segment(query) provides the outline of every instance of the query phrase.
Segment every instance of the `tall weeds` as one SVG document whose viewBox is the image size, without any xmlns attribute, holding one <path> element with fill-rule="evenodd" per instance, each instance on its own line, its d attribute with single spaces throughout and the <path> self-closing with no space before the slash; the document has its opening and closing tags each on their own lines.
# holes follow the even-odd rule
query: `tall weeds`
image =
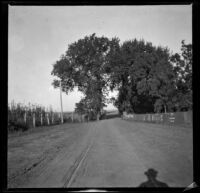
<svg viewBox="0 0 200 193">
<path fill-rule="evenodd" d="M 20 103 L 15 103 L 13 100 L 10 105 L 9 103 L 8 106 L 8 131 L 20 131 L 18 130 L 24 131 L 29 129 L 30 128 L 39 126 L 43 126 L 59 124 L 60 122 L 60 117 L 58 112 L 54 112 L 52 108 L 51 107 L 49 108 L 48 109 L 41 105 L 35 104 L 30 104 L 30 103 L 27 105 Z"/>
</svg>

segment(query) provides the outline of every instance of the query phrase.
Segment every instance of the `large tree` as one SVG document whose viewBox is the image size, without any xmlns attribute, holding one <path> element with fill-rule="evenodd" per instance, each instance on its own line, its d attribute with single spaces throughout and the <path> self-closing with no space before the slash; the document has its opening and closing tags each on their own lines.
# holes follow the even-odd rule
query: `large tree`
<svg viewBox="0 0 200 193">
<path fill-rule="evenodd" d="M 167 48 L 157 47 L 153 46 L 150 42 L 145 42 L 142 40 L 138 41 L 136 39 L 132 41 L 127 41 L 108 55 L 110 61 L 108 65 L 112 70 L 110 73 L 110 85 L 111 89 L 116 88 L 119 92 L 115 104 L 118 108 L 121 113 L 124 111 L 131 112 L 139 113 L 143 113 L 163 111 L 168 108 L 168 110 L 173 102 L 172 97 L 174 92 L 174 88 L 173 81 L 174 75 L 171 63 L 169 61 L 169 51 Z"/>
<path fill-rule="evenodd" d="M 191 44 L 186 45 L 182 40 L 182 54 L 174 54 L 170 58 L 169 49 L 158 46 L 153 46 L 152 43 L 134 39 L 135 40 L 126 41 L 120 45 L 118 38 L 109 39 L 105 37 L 97 37 L 93 34 L 69 45 L 65 54 L 54 64 L 52 74 L 60 79 L 53 82 L 54 87 L 58 87 L 61 80 L 62 90 L 67 93 L 76 87 L 84 94 L 84 98 L 80 102 L 76 104 L 76 111 L 87 114 L 92 111 L 96 116 L 98 120 L 101 112 L 107 101 L 107 95 L 109 90 L 118 90 L 118 95 L 114 102 L 120 113 L 124 111 L 133 113 L 144 113 L 161 112 L 181 110 L 187 110 L 192 108 L 192 48 Z"/>
<path fill-rule="evenodd" d="M 67 50 L 65 54 L 61 56 L 60 60 L 55 63 L 53 67 L 52 75 L 57 76 L 59 79 L 53 81 L 54 88 L 59 86 L 59 82 L 61 80 L 62 90 L 67 93 L 77 87 L 91 103 L 90 107 L 95 113 L 99 120 L 101 109 L 105 106 L 106 98 L 108 92 L 107 90 L 108 78 L 106 72 L 105 66 L 107 62 L 107 56 L 114 45 L 118 44 L 119 42 L 118 38 L 109 39 L 105 37 L 98 37 L 94 34 L 81 39 L 69 45 Z"/>
<path fill-rule="evenodd" d="M 181 52 L 180 54 L 178 53 L 173 54 L 170 59 L 173 65 L 173 69 L 176 76 L 176 78 L 174 82 L 176 89 L 176 94 L 175 92 L 176 100 L 176 110 L 180 111 L 191 110 L 193 102 L 192 101 L 192 44 L 185 44 L 185 42 L 183 40 L 181 43 Z"/>
</svg>

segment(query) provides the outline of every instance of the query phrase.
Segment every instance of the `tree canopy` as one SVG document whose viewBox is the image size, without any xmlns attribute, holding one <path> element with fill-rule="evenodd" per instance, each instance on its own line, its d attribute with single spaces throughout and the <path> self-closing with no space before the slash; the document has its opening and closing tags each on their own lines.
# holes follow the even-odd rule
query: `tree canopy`
<svg viewBox="0 0 200 193">
<path fill-rule="evenodd" d="M 99 119 L 100 114 L 108 101 L 108 91 L 118 90 L 118 94 L 117 98 L 112 100 L 121 114 L 123 111 L 135 113 L 146 113 L 161 112 L 183 110 L 187 110 L 192 108 L 192 45 L 182 41 L 181 53 L 170 54 L 170 49 L 159 46 L 153 46 L 151 42 L 147 42 L 137 39 L 126 41 L 121 44 L 118 38 L 109 39 L 103 36 L 98 38 L 94 33 L 69 45 L 67 50 L 53 66 L 52 75 L 57 76 L 59 79 L 53 81 L 54 87 L 58 87 L 61 80 L 62 90 L 67 93 L 77 87 L 84 95 L 80 102 L 76 104 L 76 111 L 83 114 L 88 114 L 92 112 Z"/>
<path fill-rule="evenodd" d="M 130 112 L 141 113 L 145 113 L 157 111 L 162 111 L 163 109 L 171 99 L 169 98 L 172 96 L 174 88 L 173 81 L 172 81 L 174 76 L 172 67 L 169 61 L 169 49 L 160 47 L 155 47 L 149 42 L 144 43 L 144 40 L 137 41 L 136 39 L 132 41 L 127 41 L 122 44 L 120 48 L 117 52 L 112 54 L 109 59 L 110 60 L 109 67 L 113 70 L 110 74 L 111 84 L 111 88 L 117 88 L 119 91 L 118 97 L 115 102 L 116 105 L 121 112 L 125 111 Z"/>
<path fill-rule="evenodd" d="M 170 58 L 171 62 L 173 65 L 173 69 L 175 76 L 174 83 L 176 87 L 176 107 L 175 105 L 176 110 L 180 111 L 185 110 L 191 110 L 193 102 L 192 101 L 192 45 L 190 44 L 185 44 L 185 42 L 183 40 L 181 43 L 181 54 L 177 53 L 173 54 Z"/>
<path fill-rule="evenodd" d="M 62 55 L 60 59 L 55 63 L 53 68 L 52 75 L 59 77 L 61 82 L 63 91 L 67 93 L 73 90 L 75 86 L 79 88 L 77 89 L 82 92 L 86 98 L 85 99 L 90 100 L 90 108 L 94 111 L 97 116 L 97 119 L 99 119 L 100 113 L 106 102 L 106 97 L 108 93 L 108 90 L 106 70 L 104 67 L 107 61 L 106 59 L 108 54 L 114 45 L 120 41 L 116 38 L 109 39 L 105 37 L 97 37 L 94 33 L 90 36 L 86 36 L 86 37 L 75 42 L 69 45 L 65 55 Z M 54 80 L 53 85 L 58 88 L 59 85 L 59 80 Z"/>
</svg>

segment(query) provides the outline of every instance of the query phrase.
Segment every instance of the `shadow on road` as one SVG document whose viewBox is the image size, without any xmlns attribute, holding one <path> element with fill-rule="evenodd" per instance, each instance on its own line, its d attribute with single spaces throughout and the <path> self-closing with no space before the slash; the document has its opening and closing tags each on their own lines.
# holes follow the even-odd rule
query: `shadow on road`
<svg viewBox="0 0 200 193">
<path fill-rule="evenodd" d="M 148 180 L 147 181 L 140 184 L 139 187 L 170 187 L 165 183 L 157 180 L 156 177 L 158 172 L 155 170 L 151 168 L 149 169 L 144 173 L 147 177 Z"/>
</svg>

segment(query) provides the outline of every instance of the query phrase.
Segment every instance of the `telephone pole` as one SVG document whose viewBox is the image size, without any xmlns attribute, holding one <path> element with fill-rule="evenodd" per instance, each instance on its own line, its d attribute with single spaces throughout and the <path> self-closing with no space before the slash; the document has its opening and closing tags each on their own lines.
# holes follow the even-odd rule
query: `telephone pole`
<svg viewBox="0 0 200 193">
<path fill-rule="evenodd" d="M 63 125 L 63 111 L 62 98 L 62 92 L 61 79 L 60 82 L 60 96 L 61 110 L 61 122 Z"/>
</svg>

